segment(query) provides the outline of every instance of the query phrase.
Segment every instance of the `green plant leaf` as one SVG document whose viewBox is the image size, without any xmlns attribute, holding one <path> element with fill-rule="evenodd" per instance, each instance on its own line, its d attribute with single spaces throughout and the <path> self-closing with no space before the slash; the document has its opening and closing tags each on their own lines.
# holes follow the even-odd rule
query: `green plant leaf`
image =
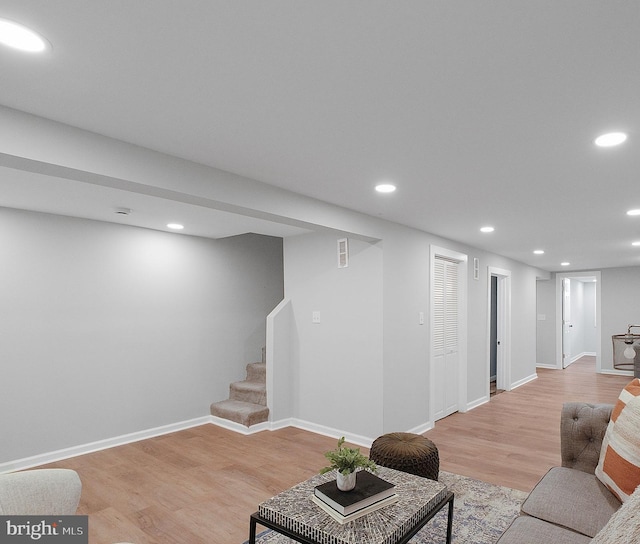
<svg viewBox="0 0 640 544">
<path fill-rule="evenodd" d="M 353 448 L 343 447 L 345 441 L 345 437 L 341 437 L 338 441 L 337 449 L 325 453 L 324 455 L 330 463 L 330 465 L 322 468 L 319 473 L 323 474 L 332 470 L 336 470 L 340 472 L 345 476 L 355 471 L 359 468 L 367 469 L 376 472 L 377 468 L 376 464 L 360 452 L 359 448 Z"/>
</svg>

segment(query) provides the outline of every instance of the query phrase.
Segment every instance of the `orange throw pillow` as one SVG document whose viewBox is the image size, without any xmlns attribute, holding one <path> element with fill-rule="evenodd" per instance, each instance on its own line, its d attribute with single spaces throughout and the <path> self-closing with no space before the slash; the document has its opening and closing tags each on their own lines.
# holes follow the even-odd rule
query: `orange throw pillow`
<svg viewBox="0 0 640 544">
<path fill-rule="evenodd" d="M 636 378 L 623 389 L 615 406 L 604 437 L 598 465 L 595 471 L 596 477 L 613 493 L 624 503 L 640 484 L 640 379 Z"/>
</svg>

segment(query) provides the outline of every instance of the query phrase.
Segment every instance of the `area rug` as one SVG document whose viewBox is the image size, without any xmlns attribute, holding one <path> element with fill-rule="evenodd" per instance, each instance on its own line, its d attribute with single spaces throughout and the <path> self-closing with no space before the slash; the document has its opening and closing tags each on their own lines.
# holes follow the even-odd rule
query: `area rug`
<svg viewBox="0 0 640 544">
<path fill-rule="evenodd" d="M 441 471 L 438 479 L 454 492 L 454 517 L 452 535 L 452 544 L 494 544 L 520 511 L 521 506 L 527 496 L 525 492 L 498 486 L 451 473 Z M 409 543 L 413 544 L 440 544 L 446 541 L 447 510 L 445 506 Z M 297 544 L 296 542 L 275 532 L 267 530 L 260 534 L 256 540 L 257 544 Z"/>
</svg>

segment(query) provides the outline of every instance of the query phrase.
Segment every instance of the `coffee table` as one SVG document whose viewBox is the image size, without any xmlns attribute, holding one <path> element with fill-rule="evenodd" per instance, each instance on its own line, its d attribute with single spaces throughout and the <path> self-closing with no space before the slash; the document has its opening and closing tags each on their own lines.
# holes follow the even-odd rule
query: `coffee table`
<svg viewBox="0 0 640 544">
<path fill-rule="evenodd" d="M 454 496 L 445 485 L 435 481 L 385 467 L 379 467 L 377 475 L 395 485 L 398 501 L 348 523 L 340 524 L 312 501 L 315 486 L 334 479 L 334 473 L 315 476 L 261 503 L 257 512 L 251 515 L 249 544 L 256 544 L 256 525 L 267 527 L 303 544 L 405 544 L 448 503 L 447 544 L 451 544 L 451 538 Z"/>
</svg>

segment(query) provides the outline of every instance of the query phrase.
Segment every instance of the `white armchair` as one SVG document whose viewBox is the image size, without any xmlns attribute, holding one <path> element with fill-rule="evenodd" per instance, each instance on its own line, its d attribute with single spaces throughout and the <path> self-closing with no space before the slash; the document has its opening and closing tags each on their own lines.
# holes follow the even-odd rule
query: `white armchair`
<svg viewBox="0 0 640 544">
<path fill-rule="evenodd" d="M 82 484 L 78 475 L 75 471 L 66 469 L 38 469 L 27 471 L 4 474 L 0 474 L 0 515 L 75 515 L 80 500 Z"/>
</svg>

